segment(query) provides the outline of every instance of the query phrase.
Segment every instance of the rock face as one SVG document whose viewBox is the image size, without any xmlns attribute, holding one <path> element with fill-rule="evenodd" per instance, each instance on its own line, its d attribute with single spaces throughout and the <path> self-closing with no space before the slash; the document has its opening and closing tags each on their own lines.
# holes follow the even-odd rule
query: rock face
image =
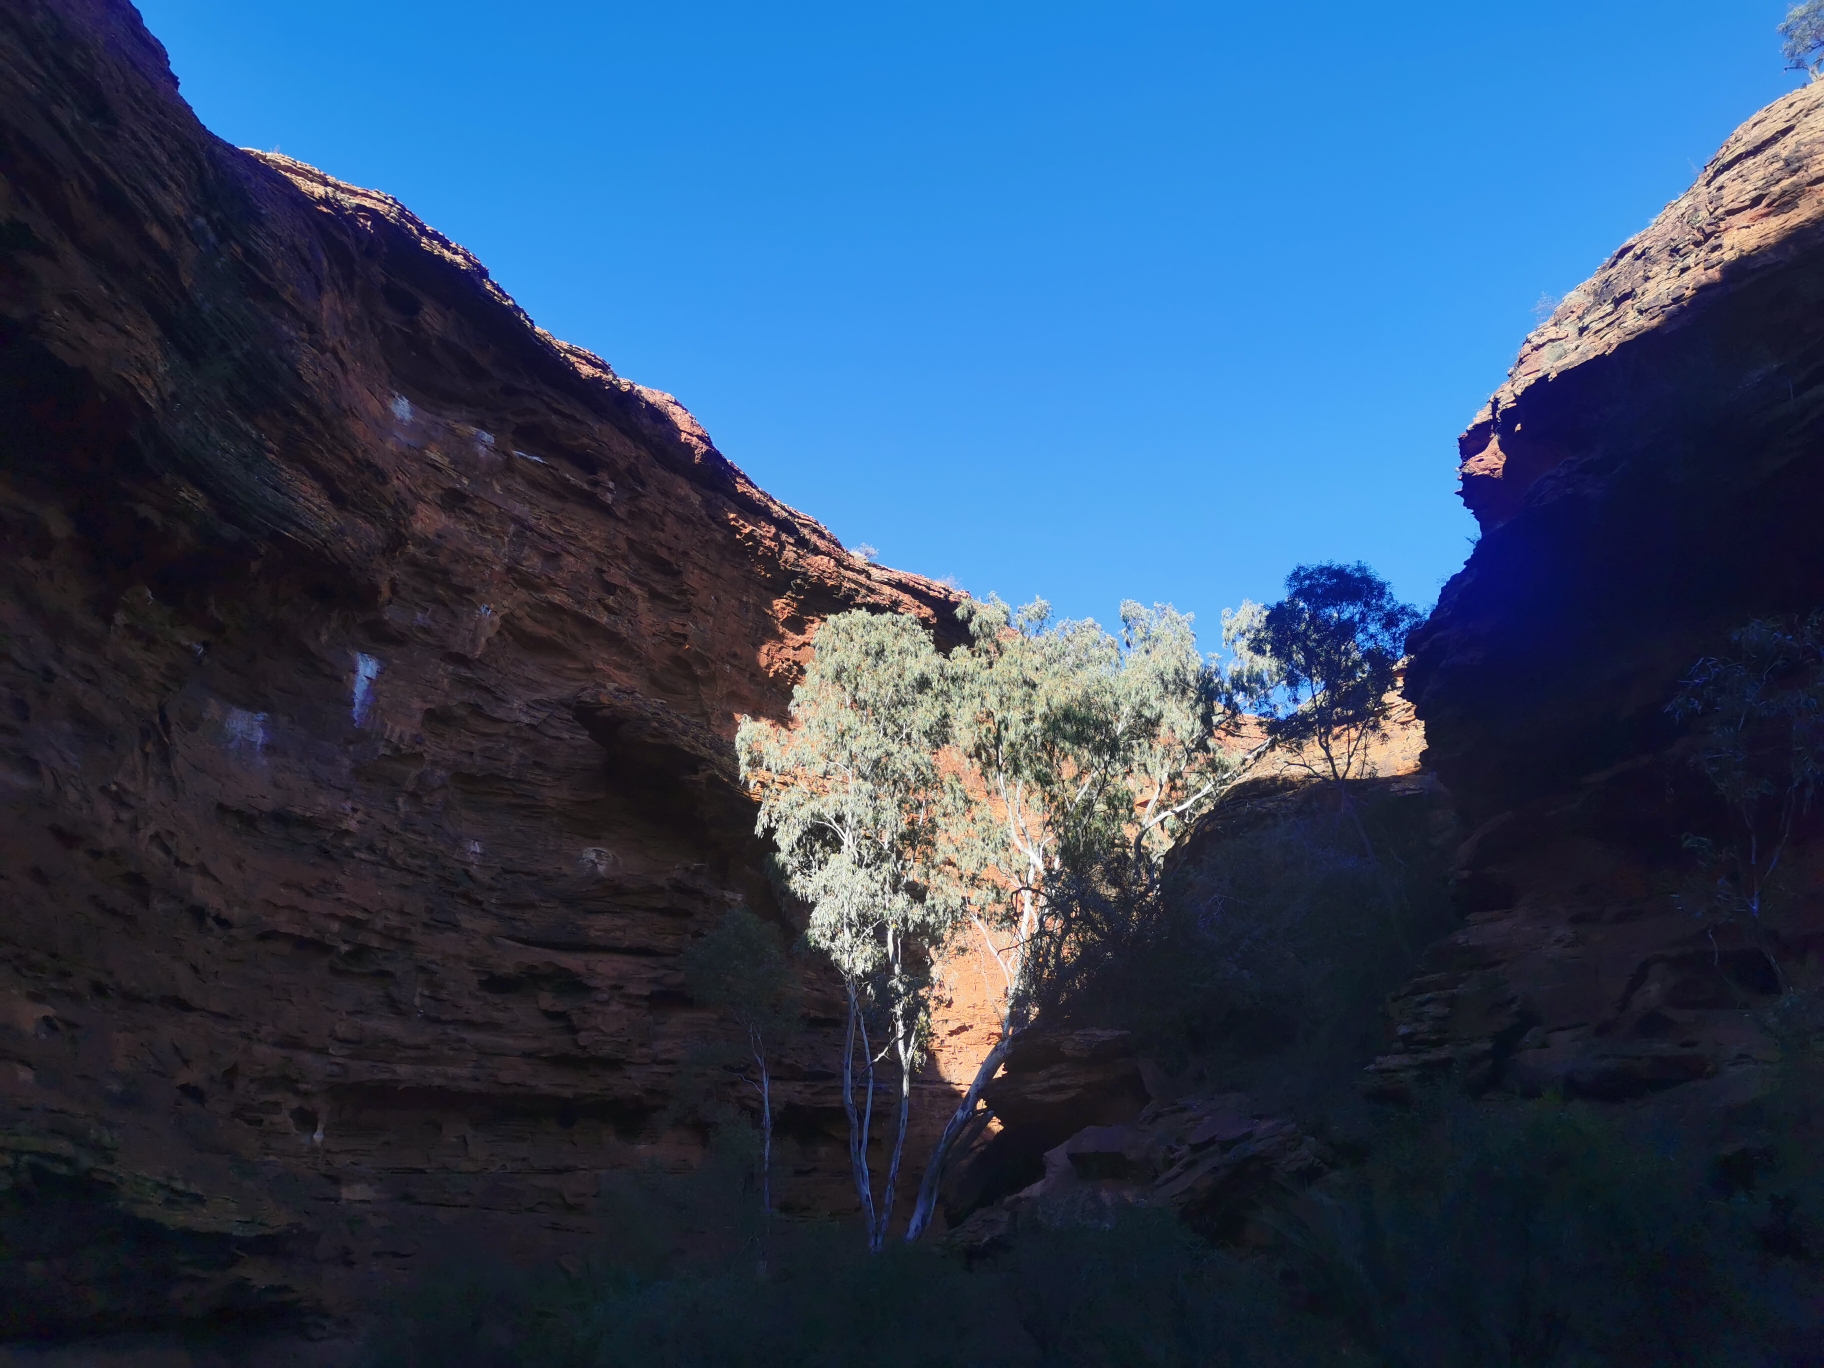
<svg viewBox="0 0 1824 1368">
<path fill-rule="evenodd" d="M 1148 1105 L 1152 1095 L 1146 1083 L 1147 1064 L 1137 1055 L 1132 1034 L 1124 1029 L 1092 1027 L 1035 1033 L 1012 1047 L 997 1078 L 984 1090 L 984 1100 L 993 1113 L 992 1126 L 956 1154 L 946 1175 L 943 1193 L 944 1215 L 953 1226 L 966 1220 L 979 1209 L 1028 1188 L 1045 1172 L 1045 1154 L 1083 1128 L 1133 1121 Z"/>
<path fill-rule="evenodd" d="M 1262 1115 L 1245 1094 L 1230 1094 L 1149 1104 L 1128 1123 L 1086 1127 L 1043 1154 L 1043 1175 L 1028 1186 L 964 1220 L 949 1236 L 951 1245 L 972 1254 L 992 1252 L 1023 1226 L 1101 1222 L 1121 1207 L 1146 1205 L 1170 1209 L 1205 1237 L 1232 1246 L 1267 1242 L 1257 1218 L 1274 1196 L 1308 1186 L 1328 1172 L 1332 1159 L 1327 1149 L 1289 1120 Z"/>
<path fill-rule="evenodd" d="M 1511 376 L 1462 439 L 1463 496 L 1483 527 L 1477 548 L 1417 637 L 1406 689 L 1426 727 L 1431 761 L 1473 831 L 1461 867 L 1467 925 L 1438 949 L 1395 1007 L 1401 1048 L 1377 1067 L 1382 1086 L 1396 1092 L 1426 1068 L 1465 1064 L 1482 1084 L 1625 1099 L 1688 1084 L 1726 1096 L 1747 1088 L 1772 1049 L 1756 1018 L 1780 980 L 1741 926 L 1710 926 L 1674 909 L 1669 889 L 1692 868 L 1680 837 L 1725 821 L 1697 780 L 1665 707 L 1687 669 L 1749 619 L 1824 605 L 1824 204 L 1824 85 L 1812 84 L 1774 103 L 1740 128 L 1687 192 L 1571 295 L 1526 343 Z M 1824 927 L 1824 906 L 1789 901 L 1766 929 L 1788 982 L 1804 982 Z"/>
<path fill-rule="evenodd" d="M 1273 1193 L 1296 1189 L 1322 1170 L 1317 1147 L 1287 1116 L 1310 1113 L 1311 1095 L 1354 1086 L 1358 1071 L 1381 1047 L 1380 1007 L 1411 966 L 1411 952 L 1370 926 L 1361 899 L 1370 879 L 1350 830 L 1337 850 L 1339 817 L 1332 785 L 1314 780 L 1300 757 L 1269 754 L 1253 776 L 1235 787 L 1171 852 L 1164 875 L 1174 915 L 1197 920 L 1210 957 L 1227 956 L 1229 980 L 1195 979 L 1196 988 L 1152 979 L 1150 969 L 1061 1022 L 1042 1022 L 1008 1052 L 1002 1073 L 984 1091 L 995 1125 L 960 1152 L 944 1186 L 945 1211 L 961 1248 L 978 1251 L 1003 1239 L 1023 1221 L 1058 1222 L 1105 1217 L 1108 1204 L 1172 1206 L 1197 1228 L 1227 1242 L 1240 1241 Z M 1416 763 L 1424 738 L 1403 703 L 1372 747 L 1375 775 L 1351 780 L 1352 802 L 1414 884 L 1439 888 L 1459 836 L 1446 794 Z M 1407 909 L 1415 945 L 1455 923 L 1443 897 L 1433 896 L 1428 907 Z M 1255 896 L 1294 862 L 1325 871 L 1330 882 L 1301 884 L 1282 901 Z M 1205 1016 L 1164 1026 L 1158 1008 L 1193 997 Z M 1234 875 L 1245 866 L 1252 877 L 1239 887 Z M 1226 923 L 1240 933 L 1219 941 Z"/>
<path fill-rule="evenodd" d="M 553 1253 L 600 1238 L 594 1203 L 602 1169 L 687 1155 L 693 1140 L 662 1125 L 681 1058 L 716 1022 L 682 995 L 676 952 L 736 899 L 771 908 L 728 745 L 737 713 L 779 714 L 819 617 L 855 605 L 949 621 L 948 590 L 850 557 L 825 530 L 757 490 L 676 403 L 537 329 L 472 257 L 391 201 L 284 158 L 233 150 L 205 131 L 179 96 L 162 50 L 124 0 L 10 0 L 0 28 L 0 697 L 0 1336 L 339 1305 L 384 1272 L 475 1245 Z M 781 1066 L 789 1161 L 814 1178 L 836 1097 L 814 1051 Z"/>
</svg>

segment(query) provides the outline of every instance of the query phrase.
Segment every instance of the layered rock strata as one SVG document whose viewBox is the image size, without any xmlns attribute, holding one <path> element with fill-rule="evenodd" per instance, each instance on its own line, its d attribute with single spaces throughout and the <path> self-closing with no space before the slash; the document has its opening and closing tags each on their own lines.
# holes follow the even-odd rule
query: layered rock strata
<svg viewBox="0 0 1824 1368">
<path fill-rule="evenodd" d="M 948 621 L 948 590 L 850 557 L 828 532 L 757 490 L 677 403 L 536 328 L 474 258 L 394 202 L 289 160 L 230 148 L 204 130 L 180 97 L 163 52 L 125 0 L 14 0 L 0 24 L 0 697 L 0 1334 L 52 1333 L 198 1316 L 337 1308 L 393 1271 L 473 1248 L 552 1255 L 599 1240 L 599 1175 L 614 1166 L 687 1159 L 695 1138 L 665 1120 L 682 1060 L 718 1024 L 683 995 L 677 952 L 736 899 L 771 908 L 728 743 L 738 713 L 778 715 L 820 616 L 856 605 Z M 844 1166 L 825 1039 L 780 1064 L 786 1163 L 806 1189 L 841 1196 Z"/>
<path fill-rule="evenodd" d="M 1268 756 L 1258 774 L 1233 788 L 1170 854 L 1164 888 L 1176 915 L 1195 919 L 1210 945 L 1227 944 L 1232 977 L 1196 988 L 1201 1019 L 1162 1027 L 1159 1003 L 1188 1001 L 1185 985 L 1131 977 L 1119 996 L 1079 1005 L 1075 1023 L 1043 1022 L 1008 1052 L 1003 1071 L 985 1090 L 995 1127 L 960 1152 L 944 1188 L 945 1210 L 961 1247 L 978 1251 L 1006 1238 L 1022 1221 L 1061 1222 L 1108 1215 L 1103 1206 L 1134 1204 L 1172 1207 L 1198 1228 L 1230 1243 L 1243 1239 L 1270 1193 L 1297 1187 L 1324 1167 L 1291 1156 L 1317 1153 L 1294 1120 L 1342 1089 L 1353 1092 L 1359 1071 L 1381 1048 L 1380 1006 L 1412 966 L 1412 951 L 1455 925 L 1447 899 L 1436 894 L 1404 909 L 1403 930 L 1389 933 L 1380 908 L 1360 898 L 1369 873 L 1352 829 L 1344 830 L 1333 785 L 1316 781 L 1296 757 Z M 1415 768 L 1423 737 L 1403 706 L 1373 748 L 1381 774 L 1349 781 L 1354 809 L 1379 836 L 1387 868 L 1401 868 L 1408 889 L 1440 889 L 1460 836 L 1448 798 L 1432 776 Z M 1318 882 L 1260 897 L 1261 883 L 1282 876 L 1289 862 L 1324 871 Z M 1246 1113 L 1247 1126 L 1190 1139 L 1208 1110 L 1226 1116 Z M 1198 1182 L 1180 1184 L 1179 1163 L 1194 1152 Z M 1118 1149 L 1133 1162 L 1122 1165 L 1107 1157 Z"/>
<path fill-rule="evenodd" d="M 1734 134 L 1686 193 L 1569 296 L 1525 344 L 1512 374 L 1461 440 L 1463 497 L 1482 525 L 1480 542 L 1417 637 L 1406 689 L 1427 729 L 1431 760 L 1472 831 L 1461 865 L 1466 927 L 1438 948 L 1394 1008 L 1400 1047 L 1377 1067 L 1380 1088 L 1398 1095 L 1422 1072 L 1462 1066 L 1479 1084 L 1628 1100 L 1691 1084 L 1724 1098 L 1744 1093 L 1774 1054 L 1764 1010 L 1781 988 L 1807 980 L 1824 925 L 1809 872 L 1760 928 L 1692 917 L 1671 895 L 1694 870 L 1681 838 L 1718 832 L 1729 821 L 1700 781 L 1666 706 L 1687 670 L 1746 620 L 1824 605 L 1824 225 L 1824 86 L 1812 84 L 1768 106 Z M 1793 854 L 1802 867 L 1816 865 L 1815 844 Z"/>
<path fill-rule="evenodd" d="M 1149 1104 L 1128 1122 L 1086 1127 L 1044 1153 L 1041 1176 L 1026 1187 L 962 1221 L 947 1239 L 950 1245 L 972 1255 L 996 1252 L 1023 1228 L 1105 1223 L 1125 1207 L 1147 1206 L 1171 1210 L 1206 1238 L 1231 1246 L 1265 1245 L 1272 1238 L 1260 1218 L 1273 1201 L 1322 1179 L 1334 1161 L 1327 1148 L 1288 1119 L 1263 1115 L 1247 1095 L 1235 1093 Z"/>
</svg>

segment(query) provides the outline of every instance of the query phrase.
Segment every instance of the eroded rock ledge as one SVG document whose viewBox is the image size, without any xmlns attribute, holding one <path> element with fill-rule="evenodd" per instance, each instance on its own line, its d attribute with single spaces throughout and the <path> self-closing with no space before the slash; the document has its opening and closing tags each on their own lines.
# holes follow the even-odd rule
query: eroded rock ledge
<svg viewBox="0 0 1824 1368">
<path fill-rule="evenodd" d="M 1430 759 L 1473 832 L 1461 862 L 1466 927 L 1436 950 L 1395 1008 L 1400 1046 L 1376 1071 L 1395 1094 L 1424 1072 L 1462 1066 L 1478 1084 L 1621 1100 L 1671 1094 L 1709 1112 L 1751 1092 L 1773 1053 L 1763 1011 L 1780 985 L 1739 928 L 1706 926 L 1674 908 L 1670 892 L 1691 869 L 1680 837 L 1724 822 L 1684 757 L 1665 706 L 1688 667 L 1748 619 L 1824 605 L 1824 196 L 1824 86 L 1812 84 L 1772 104 L 1738 129 L 1688 191 L 1572 294 L 1525 344 L 1512 375 L 1462 439 L 1463 496 L 1483 527 L 1480 542 L 1418 637 L 1406 689 L 1426 727 Z M 1770 931 L 1795 983 L 1810 976 L 1824 926 L 1824 906 L 1808 895 L 1782 907 Z M 1815 866 L 1815 842 L 1797 858 Z"/>
<path fill-rule="evenodd" d="M 657 1124 L 683 1054 L 712 1023 L 681 995 L 675 952 L 735 898 L 768 904 L 727 742 L 737 713 L 779 713 L 817 619 L 855 605 L 948 618 L 949 590 L 851 557 L 824 529 L 757 490 L 678 404 L 537 329 L 469 255 L 386 197 L 214 139 L 181 100 L 162 51 L 125 0 L 17 0 L 0 11 L 0 622 L 0 1196 L 0 1335 L 139 1324 L 214 1313 L 336 1308 L 381 1275 L 472 1244 L 551 1255 L 596 1239 L 597 1173 L 689 1146 Z M 814 1190 L 835 1095 L 810 1052 L 781 1066 L 790 1158 Z"/>
</svg>

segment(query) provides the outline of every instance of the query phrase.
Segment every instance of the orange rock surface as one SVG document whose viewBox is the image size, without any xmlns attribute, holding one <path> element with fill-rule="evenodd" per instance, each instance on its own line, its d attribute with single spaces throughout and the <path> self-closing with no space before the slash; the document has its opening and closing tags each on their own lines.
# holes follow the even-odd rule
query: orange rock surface
<svg viewBox="0 0 1824 1368">
<path fill-rule="evenodd" d="M 538 330 L 474 258 L 384 195 L 347 186 L 290 159 L 232 149 L 205 131 L 179 96 L 162 51 L 124 0 L 18 0 L 0 13 L 0 469 L 0 901 L 0 1173 L 6 1178 L 0 1333 L 54 1333 L 223 1312 L 338 1307 L 392 1272 L 461 1250 L 551 1255 L 606 1239 L 596 1199 L 605 1170 L 692 1161 L 702 1137 L 667 1120 L 683 1062 L 719 1024 L 683 994 L 677 952 L 737 899 L 774 909 L 728 744 L 739 713 L 779 715 L 819 619 L 851 606 L 912 613 L 950 631 L 951 591 L 851 556 L 822 527 L 757 490 L 676 402 Z M 836 1210 L 847 1193 L 828 988 L 813 984 L 814 1031 L 778 1068 L 786 1190 Z"/>
<path fill-rule="evenodd" d="M 1397 1046 L 1375 1069 L 1380 1083 L 1396 1093 L 1425 1071 L 1462 1068 L 1476 1085 L 1630 1101 L 1656 1098 L 1714 1120 L 1757 1089 L 1777 1051 L 1765 1027 L 1780 987 L 1815 983 L 1824 935 L 1820 848 L 1808 827 L 1791 853 L 1791 890 L 1757 927 L 1696 917 L 1673 897 L 1697 873 L 1685 834 L 1731 838 L 1730 819 L 1690 762 L 1691 740 L 1665 709 L 1686 672 L 1750 619 L 1824 605 L 1824 464 L 1824 85 L 1808 84 L 1743 123 L 1688 191 L 1569 296 L 1525 344 L 1511 376 L 1462 439 L 1463 496 L 1483 527 L 1480 542 L 1417 637 L 1406 689 L 1425 725 L 1431 762 L 1461 811 L 1469 837 L 1458 862 L 1464 928 L 1432 951 L 1393 1009 Z"/>
<path fill-rule="evenodd" d="M 1546 322 L 1527 337 L 1507 380 L 1460 439 L 1463 499 L 1486 528 L 1512 519 L 1537 481 L 1567 460 L 1587 459 L 1592 453 L 1575 432 L 1527 410 L 1551 404 L 1546 395 L 1554 382 L 1582 368 L 1620 380 L 1632 366 L 1627 354 L 1654 335 L 1691 331 L 1690 344 L 1702 348 L 1708 339 L 1731 351 L 1737 338 L 1720 336 L 1708 306 L 1795 268 L 1803 270 L 1824 244 L 1824 180 L 1817 172 L 1824 155 L 1824 87 L 1812 82 L 1768 106 L 1736 129 L 1686 193 L 1666 208 L 1646 230 L 1622 244 L 1596 274 L 1562 299 Z M 1771 362 L 1779 323 L 1767 317 L 1764 360 Z M 1610 407 L 1624 409 L 1636 397 L 1616 388 L 1608 395 Z M 1580 409 L 1576 422 L 1593 427 L 1603 415 L 1595 408 Z M 1725 370 L 1747 358 L 1717 358 Z"/>
</svg>

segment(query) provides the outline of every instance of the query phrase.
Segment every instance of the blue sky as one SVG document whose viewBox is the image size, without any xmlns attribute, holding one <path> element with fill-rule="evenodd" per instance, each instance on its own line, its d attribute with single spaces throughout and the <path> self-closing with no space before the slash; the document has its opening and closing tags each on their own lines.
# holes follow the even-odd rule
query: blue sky
<svg viewBox="0 0 1824 1368">
<path fill-rule="evenodd" d="M 604 0 L 140 0 L 200 116 L 225 139 L 295 155 L 349 181 L 386 190 L 475 252 L 543 327 L 603 354 L 624 376 L 675 393 L 758 483 L 895 565 L 1111 622 L 1124 596 L 1195 610 L 1212 639 L 1221 607 L 1273 595 L 1293 563 L 1365 559 L 1424 606 L 1465 556 L 1473 526 L 1454 499 L 1455 438 L 1510 365 L 1542 297 L 1564 294 L 1684 188 L 1733 126 L 1796 83 L 1777 53 L 1781 0 L 1535 0 L 1527 4 L 1272 5 L 996 0 L 783 4 Z"/>
</svg>

